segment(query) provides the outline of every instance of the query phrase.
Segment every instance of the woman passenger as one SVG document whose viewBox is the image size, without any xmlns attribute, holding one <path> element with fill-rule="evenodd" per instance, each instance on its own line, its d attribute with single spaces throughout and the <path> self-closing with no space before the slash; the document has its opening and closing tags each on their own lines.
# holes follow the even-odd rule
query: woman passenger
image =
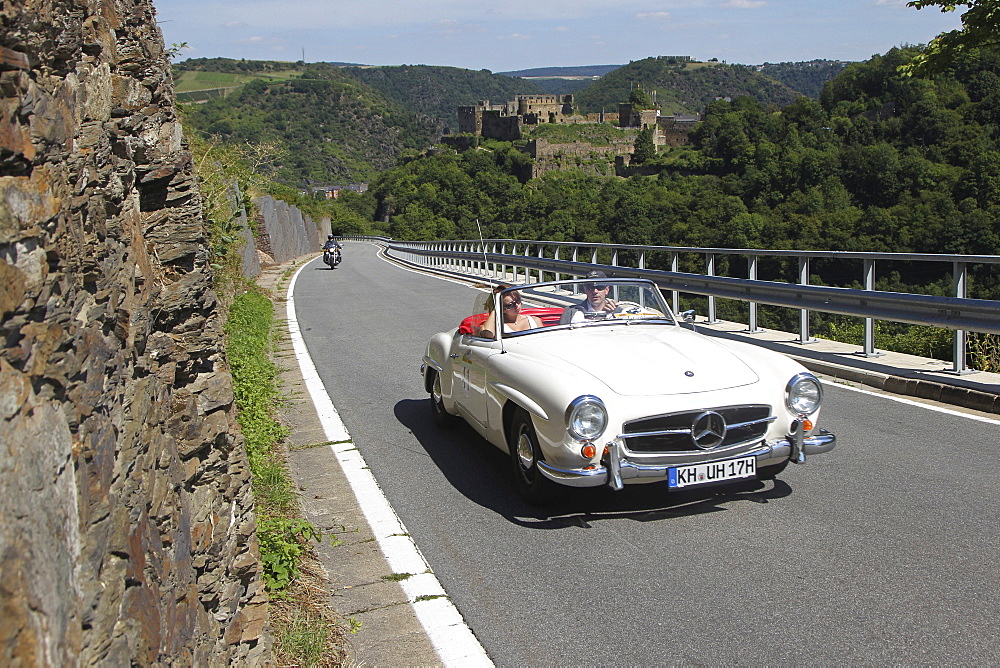
<svg viewBox="0 0 1000 668">
<path fill-rule="evenodd" d="M 542 327 L 542 322 L 536 317 L 521 313 L 522 299 L 518 290 L 512 290 L 501 294 L 501 309 L 504 334 L 524 331 L 529 329 Z M 486 338 L 495 338 L 495 325 L 496 319 L 495 314 L 491 313 L 487 321 L 480 330 L 479 336 Z M 488 309 L 492 311 L 493 299 L 491 294 L 488 304 Z M 507 286 L 502 286 L 494 290 L 494 293 L 502 289 Z"/>
</svg>

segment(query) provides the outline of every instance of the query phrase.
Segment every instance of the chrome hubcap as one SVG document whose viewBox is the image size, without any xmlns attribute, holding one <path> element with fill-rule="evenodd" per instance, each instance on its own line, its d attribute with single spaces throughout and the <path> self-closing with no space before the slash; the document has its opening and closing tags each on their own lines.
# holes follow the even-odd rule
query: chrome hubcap
<svg viewBox="0 0 1000 668">
<path fill-rule="evenodd" d="M 432 388 L 432 396 L 435 403 L 440 403 L 442 395 L 441 389 L 440 376 L 435 374 L 435 377 Z"/>
<path fill-rule="evenodd" d="M 522 467 L 526 471 L 531 469 L 535 461 L 532 444 L 528 435 L 522 432 L 519 437 L 517 447 L 517 454 Z"/>
</svg>

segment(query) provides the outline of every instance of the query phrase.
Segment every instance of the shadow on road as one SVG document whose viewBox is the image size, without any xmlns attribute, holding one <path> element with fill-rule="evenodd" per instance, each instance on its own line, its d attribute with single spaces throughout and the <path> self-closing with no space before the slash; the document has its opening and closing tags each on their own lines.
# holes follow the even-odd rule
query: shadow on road
<svg viewBox="0 0 1000 668">
<path fill-rule="evenodd" d="M 422 400 L 406 399 L 394 405 L 394 414 L 401 424 L 407 427 L 452 485 L 469 499 L 519 525 L 536 529 L 589 528 L 593 522 L 608 519 L 629 519 L 646 522 L 727 510 L 729 504 L 744 501 L 763 504 L 789 496 L 793 489 L 783 480 L 768 481 L 752 480 L 721 487 L 675 492 L 669 492 L 664 484 L 631 485 L 619 492 L 603 487 L 576 489 L 567 487 L 565 496 L 549 507 L 540 508 L 525 504 L 513 488 L 513 474 L 508 456 L 485 440 L 463 421 L 452 429 L 440 429 L 431 420 L 430 398 Z"/>
</svg>

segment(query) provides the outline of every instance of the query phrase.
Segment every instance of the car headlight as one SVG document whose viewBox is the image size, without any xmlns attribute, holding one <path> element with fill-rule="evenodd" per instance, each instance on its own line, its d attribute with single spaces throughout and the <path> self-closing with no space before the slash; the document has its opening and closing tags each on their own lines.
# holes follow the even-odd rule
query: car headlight
<svg viewBox="0 0 1000 668">
<path fill-rule="evenodd" d="M 809 415 L 815 412 L 820 406 L 822 395 L 822 388 L 818 379 L 810 373 L 799 373 L 790 380 L 785 391 L 785 399 L 787 408 L 796 415 Z"/>
<path fill-rule="evenodd" d="M 579 440 L 592 440 L 598 438 L 604 431 L 607 425 L 608 418 L 606 409 L 600 399 L 594 396 L 586 395 L 577 398 L 570 403 L 566 413 L 567 429 L 571 436 Z"/>
</svg>

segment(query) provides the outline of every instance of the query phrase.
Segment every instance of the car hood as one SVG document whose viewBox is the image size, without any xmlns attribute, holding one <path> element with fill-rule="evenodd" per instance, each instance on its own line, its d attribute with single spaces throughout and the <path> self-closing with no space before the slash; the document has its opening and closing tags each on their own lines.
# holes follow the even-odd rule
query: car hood
<svg viewBox="0 0 1000 668">
<path fill-rule="evenodd" d="M 517 353 L 550 357 L 547 361 L 551 365 L 555 358 L 592 376 L 620 395 L 629 396 L 686 394 L 726 389 L 752 384 L 759 380 L 759 375 L 729 348 L 705 336 L 681 328 L 648 326 L 593 327 L 520 338 Z"/>
</svg>

